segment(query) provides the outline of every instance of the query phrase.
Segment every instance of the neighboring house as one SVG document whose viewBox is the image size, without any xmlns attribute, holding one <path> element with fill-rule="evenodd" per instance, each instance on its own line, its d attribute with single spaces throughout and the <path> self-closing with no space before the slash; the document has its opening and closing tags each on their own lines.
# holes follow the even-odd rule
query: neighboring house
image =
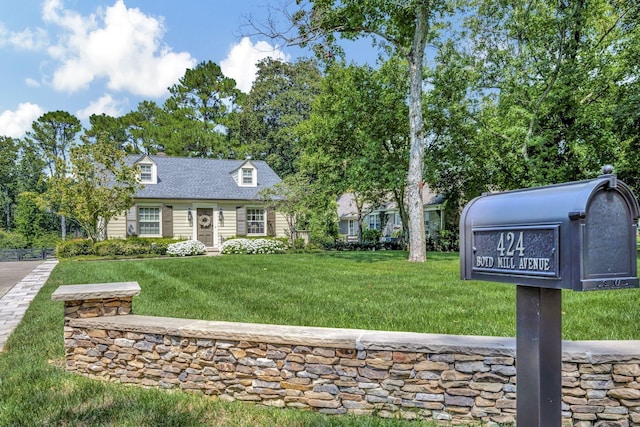
<svg viewBox="0 0 640 427">
<path fill-rule="evenodd" d="M 364 229 L 375 229 L 381 231 L 383 240 L 390 240 L 402 231 L 402 223 L 399 211 L 395 201 L 390 200 L 377 207 L 365 205 L 361 214 L 363 216 L 362 225 Z M 426 237 L 437 237 L 444 224 L 445 197 L 433 193 L 425 186 L 423 192 L 425 231 Z M 347 241 L 356 241 L 359 235 L 358 214 L 356 203 L 353 193 L 344 193 L 338 200 L 339 233 L 346 236 Z"/>
<path fill-rule="evenodd" d="M 135 204 L 127 213 L 110 221 L 107 227 L 107 238 L 121 238 L 134 235 L 142 237 L 169 237 L 201 240 L 207 247 L 218 248 L 225 239 L 234 236 L 270 236 L 285 237 L 286 222 L 283 216 L 270 209 L 266 209 L 258 194 L 262 190 L 280 182 L 280 178 L 264 161 L 246 160 L 228 160 L 170 157 L 162 155 L 150 156 L 129 156 L 130 162 L 138 166 L 140 172 L 139 177 L 144 186 L 135 196 Z"/>
</svg>

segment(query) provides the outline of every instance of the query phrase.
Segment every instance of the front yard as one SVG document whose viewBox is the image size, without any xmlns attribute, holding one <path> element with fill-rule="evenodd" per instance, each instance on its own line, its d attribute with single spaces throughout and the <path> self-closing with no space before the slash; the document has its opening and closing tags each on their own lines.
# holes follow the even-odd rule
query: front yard
<svg viewBox="0 0 640 427">
<path fill-rule="evenodd" d="M 0 355 L 0 425 L 136 425 L 323 426 L 327 425 L 424 426 L 431 424 L 355 417 L 329 417 L 311 413 L 224 403 L 182 393 L 149 390 L 93 381 L 66 373 L 60 366 L 64 354 L 62 335 L 63 304 L 50 301 L 51 294 L 59 285 L 137 280 L 143 290 L 134 300 L 135 314 L 247 322 L 439 333 L 511 336 L 515 335 L 515 285 L 460 281 L 458 254 L 431 254 L 426 264 L 414 264 L 406 262 L 406 252 L 380 252 L 231 256 L 119 261 L 65 262 L 59 264 L 29 309 L 23 321 L 6 345 L 8 352 Z M 563 331 L 565 339 L 640 339 L 637 317 L 640 304 L 640 290 L 585 293 L 563 292 Z"/>
</svg>

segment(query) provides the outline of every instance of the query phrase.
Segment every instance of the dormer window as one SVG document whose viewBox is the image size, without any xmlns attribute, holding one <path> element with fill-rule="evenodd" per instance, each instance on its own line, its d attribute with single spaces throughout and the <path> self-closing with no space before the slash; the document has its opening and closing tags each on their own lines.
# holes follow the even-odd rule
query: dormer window
<svg viewBox="0 0 640 427">
<path fill-rule="evenodd" d="M 255 171 L 251 168 L 242 168 L 242 185 L 251 186 L 253 185 L 253 171 Z"/>
<path fill-rule="evenodd" d="M 136 163 L 137 168 L 139 173 L 138 178 L 142 184 L 157 184 L 158 177 L 157 176 L 157 166 L 155 162 L 147 156 L 145 156 Z"/>
<path fill-rule="evenodd" d="M 152 165 L 150 164 L 141 164 L 139 165 L 140 171 L 140 178 L 141 182 L 146 183 L 148 183 L 152 181 Z"/>
</svg>

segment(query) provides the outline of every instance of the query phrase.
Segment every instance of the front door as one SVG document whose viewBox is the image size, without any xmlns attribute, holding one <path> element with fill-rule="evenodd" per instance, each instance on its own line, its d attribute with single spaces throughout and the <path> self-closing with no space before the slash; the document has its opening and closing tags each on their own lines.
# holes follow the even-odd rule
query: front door
<svg viewBox="0 0 640 427">
<path fill-rule="evenodd" d="M 197 239 L 203 243 L 208 247 L 213 247 L 213 208 L 197 208 Z"/>
</svg>

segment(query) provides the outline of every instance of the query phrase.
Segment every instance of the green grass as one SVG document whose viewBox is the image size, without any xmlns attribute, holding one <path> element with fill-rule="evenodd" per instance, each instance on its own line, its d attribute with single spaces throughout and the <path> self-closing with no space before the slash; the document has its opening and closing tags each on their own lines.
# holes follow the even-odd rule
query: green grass
<svg viewBox="0 0 640 427">
<path fill-rule="evenodd" d="M 406 262 L 406 252 L 334 252 L 311 254 L 233 256 L 62 263 L 54 271 L 48 283 L 54 285 L 122 281 L 137 281 L 142 289 L 142 294 L 134 299 L 135 314 L 245 322 L 452 334 L 501 336 L 515 336 L 515 285 L 472 281 L 460 281 L 459 276 L 459 259 L 457 254 L 432 253 L 425 264 Z M 563 291 L 563 335 L 565 339 L 580 340 L 619 339 L 640 339 L 640 328 L 637 323 L 640 304 L 640 290 L 585 292 Z"/>
<path fill-rule="evenodd" d="M 63 304 L 50 301 L 51 294 L 59 285 L 119 281 L 138 281 L 143 293 L 134 299 L 134 312 L 138 314 L 248 322 L 460 334 L 515 336 L 515 285 L 459 281 L 459 257 L 454 254 L 430 254 L 426 264 L 408 263 L 404 252 L 378 252 L 374 253 L 337 253 L 176 258 L 133 261 L 62 262 L 58 265 L 7 344 L 7 352 L 0 355 L 0 426 L 276 426 L 427 426 L 432 424 L 387 420 L 371 417 L 332 417 L 301 411 L 259 408 L 245 404 L 216 402 L 210 399 L 178 392 L 151 390 L 90 380 L 67 373 L 59 366 L 64 354 L 62 335 Z M 640 289 L 590 293 L 563 292 L 563 331 L 565 339 L 640 339 L 638 320 Z"/>
</svg>

